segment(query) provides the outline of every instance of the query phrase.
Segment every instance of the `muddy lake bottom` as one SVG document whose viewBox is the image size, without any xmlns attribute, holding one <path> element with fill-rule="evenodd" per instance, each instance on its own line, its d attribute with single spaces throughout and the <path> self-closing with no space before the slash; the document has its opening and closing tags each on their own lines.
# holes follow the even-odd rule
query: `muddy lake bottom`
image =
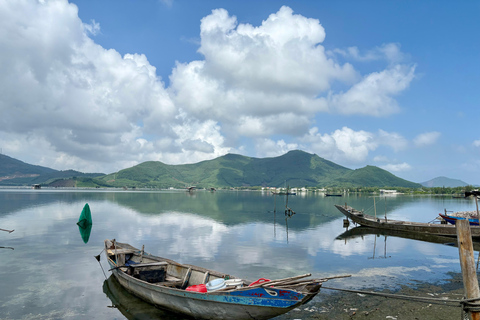
<svg viewBox="0 0 480 320">
<path fill-rule="evenodd" d="M 364 319 L 377 320 L 381 319 L 402 320 L 418 319 L 427 320 L 441 320 L 462 319 L 462 310 L 460 306 L 456 307 L 439 302 L 428 303 L 364 294 L 342 292 L 326 289 L 322 289 L 317 299 L 279 318 L 283 320 L 332 319 Z M 452 278 L 438 283 L 421 283 L 404 285 L 398 290 L 363 289 L 362 291 L 373 291 L 377 293 L 395 294 L 416 297 L 424 297 L 448 300 L 462 300 L 464 292 L 461 274 L 451 274 Z M 324 285 L 328 287 L 328 282 Z"/>
</svg>

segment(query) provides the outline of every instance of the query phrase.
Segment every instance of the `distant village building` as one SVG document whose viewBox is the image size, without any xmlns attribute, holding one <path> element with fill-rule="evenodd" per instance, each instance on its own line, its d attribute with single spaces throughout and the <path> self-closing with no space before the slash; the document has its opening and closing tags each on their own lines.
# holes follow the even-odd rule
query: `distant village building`
<svg viewBox="0 0 480 320">
<path fill-rule="evenodd" d="M 378 191 L 382 194 L 398 194 L 397 190 L 389 190 L 381 189 Z"/>
</svg>

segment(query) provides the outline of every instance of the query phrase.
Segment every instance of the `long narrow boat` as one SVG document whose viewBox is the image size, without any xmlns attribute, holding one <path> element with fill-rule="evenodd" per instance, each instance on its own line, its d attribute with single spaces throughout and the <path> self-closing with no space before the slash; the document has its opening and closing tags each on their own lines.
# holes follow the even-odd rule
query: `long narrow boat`
<svg viewBox="0 0 480 320">
<path fill-rule="evenodd" d="M 105 244 L 105 252 L 113 274 L 121 285 L 131 293 L 148 302 L 158 307 L 199 319 L 268 319 L 285 313 L 311 300 L 320 290 L 321 284 L 329 279 L 306 279 L 310 274 L 276 280 L 260 279 L 254 282 L 238 279 L 230 275 L 191 265 L 181 264 L 172 260 L 151 255 L 128 244 L 106 239 Z"/>
<path fill-rule="evenodd" d="M 435 235 L 450 236 L 456 236 L 456 230 L 455 226 L 450 224 L 428 223 L 394 220 L 381 218 L 368 215 L 349 206 L 334 205 L 334 206 L 349 219 L 355 223 L 363 226 L 381 229 L 386 229 L 391 230 L 422 233 Z M 471 226 L 471 231 L 472 237 L 480 237 L 480 227 L 476 226 Z"/>
</svg>

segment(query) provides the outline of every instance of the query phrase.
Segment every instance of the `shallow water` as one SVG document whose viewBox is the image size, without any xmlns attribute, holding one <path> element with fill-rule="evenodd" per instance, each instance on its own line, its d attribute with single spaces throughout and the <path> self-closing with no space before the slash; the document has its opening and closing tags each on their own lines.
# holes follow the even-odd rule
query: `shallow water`
<svg viewBox="0 0 480 320">
<path fill-rule="evenodd" d="M 173 315 L 153 308 L 120 290 L 106 290 L 108 286 L 101 265 L 109 278 L 108 267 L 103 254 L 100 263 L 93 257 L 102 251 L 104 238 L 112 238 L 140 247 L 144 245 L 147 252 L 190 264 L 198 265 L 252 280 L 260 278 L 280 278 L 306 273 L 318 277 L 351 274 L 351 278 L 328 281 L 328 285 L 334 287 L 360 289 L 364 288 L 395 289 L 406 283 L 414 288 L 416 283 L 441 281 L 449 278 L 447 272 L 460 272 L 457 248 L 445 244 L 354 231 L 338 239 L 344 232 L 343 217 L 333 204 L 347 204 L 374 215 L 372 196 L 354 195 L 342 197 L 328 197 L 311 193 L 288 197 L 288 206 L 296 212 L 292 217 L 285 218 L 285 197 L 272 195 L 266 192 L 198 191 L 191 193 L 183 191 L 144 191 L 0 189 L 0 229 L 15 229 L 14 233 L 0 232 L 0 246 L 15 248 L 0 250 L 0 276 L 2 283 L 0 294 L 0 312 L 2 319 L 132 319 L 158 318 L 173 319 Z M 385 215 L 392 219 L 429 222 L 446 209 L 455 211 L 474 210 L 475 201 L 445 197 L 421 197 L 401 195 L 393 197 L 375 197 L 377 215 Z M 84 244 L 76 222 L 85 203 L 89 203 L 92 212 L 93 226 L 88 242 Z M 324 289 L 313 301 L 321 301 L 323 295 L 329 295 Z"/>
</svg>

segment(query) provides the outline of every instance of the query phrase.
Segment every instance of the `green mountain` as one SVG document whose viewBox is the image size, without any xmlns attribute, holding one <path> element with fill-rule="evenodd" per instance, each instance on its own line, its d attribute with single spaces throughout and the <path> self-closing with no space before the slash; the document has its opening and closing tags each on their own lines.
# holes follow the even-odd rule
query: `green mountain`
<svg viewBox="0 0 480 320">
<path fill-rule="evenodd" d="M 457 187 L 461 187 L 466 186 L 469 184 L 461 180 L 456 179 L 452 179 L 442 176 L 441 176 L 422 183 L 420 184 L 426 187 L 453 187 L 451 188 Z"/>
<path fill-rule="evenodd" d="M 99 173 L 83 173 L 72 170 L 59 171 L 46 167 L 28 164 L 19 160 L 0 154 L 0 185 L 9 186 L 29 185 L 38 184 L 47 185 L 56 182 L 57 185 L 62 186 L 64 185 L 58 181 L 65 181 L 79 178 L 79 180 L 102 176 L 105 174 Z"/>
<path fill-rule="evenodd" d="M 11 177 L 15 176 L 38 175 L 51 173 L 57 171 L 50 168 L 34 165 L 29 164 L 2 154 L 0 154 L 0 177 L 5 177 L 7 176 Z"/>
<path fill-rule="evenodd" d="M 189 186 L 195 186 L 199 188 L 259 187 L 257 186 L 283 187 L 287 185 L 291 187 L 398 187 L 418 188 L 422 185 L 401 179 L 386 171 L 374 166 L 367 166 L 363 168 L 354 170 L 333 163 L 316 155 L 297 150 L 278 157 L 262 158 L 255 158 L 234 154 L 230 154 L 214 159 L 192 164 L 176 165 L 169 165 L 156 161 L 150 161 L 107 175 L 99 173 L 83 173 L 73 170 L 59 171 L 44 167 L 30 165 L 4 155 L 0 155 L 0 185 L 27 185 L 38 184 L 57 187 L 124 187 L 183 188 Z"/>
<path fill-rule="evenodd" d="M 278 157 L 266 158 L 258 158 L 248 157 L 236 154 L 230 154 L 214 159 L 193 164 L 179 165 L 168 165 L 161 162 L 148 161 L 127 169 L 101 177 L 102 183 L 120 187 L 124 186 L 137 187 L 157 187 L 161 188 L 195 186 L 200 188 L 219 187 L 261 186 L 282 187 L 286 184 L 292 187 L 345 186 L 408 187 L 417 188 L 421 185 L 401 179 L 386 171 L 376 167 L 370 166 L 361 169 L 353 170 L 343 167 L 316 155 L 296 150 Z"/>
<path fill-rule="evenodd" d="M 419 188 L 422 186 L 420 184 L 412 182 L 402 179 L 383 169 L 373 166 L 367 166 L 362 168 L 350 171 L 338 179 L 336 180 L 340 183 L 344 184 L 351 184 L 352 186 L 375 187 L 398 187 L 415 188 Z"/>
</svg>

